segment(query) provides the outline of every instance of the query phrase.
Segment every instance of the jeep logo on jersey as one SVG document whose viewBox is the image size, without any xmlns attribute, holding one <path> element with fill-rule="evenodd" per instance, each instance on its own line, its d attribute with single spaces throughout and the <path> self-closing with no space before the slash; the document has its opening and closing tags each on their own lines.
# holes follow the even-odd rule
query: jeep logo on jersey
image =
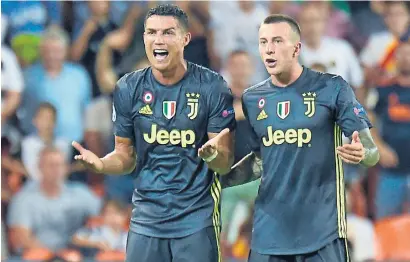
<svg viewBox="0 0 410 262">
<path fill-rule="evenodd" d="M 289 129 L 284 131 L 282 130 L 273 130 L 271 126 L 267 126 L 267 135 L 262 138 L 263 145 L 267 147 L 274 145 L 280 145 L 284 143 L 293 144 L 297 143 L 297 147 L 301 147 L 306 144 L 310 146 L 312 135 L 310 129 Z"/>
<path fill-rule="evenodd" d="M 187 100 L 187 104 L 190 108 L 190 111 L 188 115 L 189 119 L 193 120 L 194 119 L 197 117 L 198 111 L 198 107 L 200 94 L 198 93 L 188 93 L 186 94 Z"/>
<path fill-rule="evenodd" d="M 176 101 L 164 101 L 163 104 L 163 112 L 164 116 L 168 119 L 170 119 L 175 116 L 176 110 Z"/>
<path fill-rule="evenodd" d="M 180 145 L 184 148 L 189 145 L 193 145 L 195 141 L 195 135 L 194 131 L 190 130 L 178 130 L 174 129 L 169 132 L 166 130 L 157 130 L 157 125 L 155 124 L 151 126 L 151 134 L 145 133 L 143 135 L 144 139 L 147 143 L 152 144 L 156 142 L 161 145 L 171 144 L 172 145 Z"/>
<path fill-rule="evenodd" d="M 277 105 L 277 115 L 280 117 L 278 118 L 284 119 L 289 115 L 290 111 L 290 101 L 282 101 L 284 102 L 279 102 Z"/>
</svg>

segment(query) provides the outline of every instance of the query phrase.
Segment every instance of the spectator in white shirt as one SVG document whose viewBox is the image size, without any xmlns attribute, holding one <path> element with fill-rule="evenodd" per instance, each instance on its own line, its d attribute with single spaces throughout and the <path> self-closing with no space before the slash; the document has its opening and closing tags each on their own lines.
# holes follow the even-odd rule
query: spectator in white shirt
<svg viewBox="0 0 410 262">
<path fill-rule="evenodd" d="M 38 108 L 34 118 L 33 123 L 37 131 L 37 132 L 24 138 L 22 142 L 22 160 L 31 179 L 38 180 L 39 178 L 39 156 L 42 149 L 48 145 L 52 145 L 58 148 L 63 153 L 66 160 L 69 160 L 71 156 L 71 147 L 70 142 L 59 137 L 55 137 L 54 131 L 55 127 L 56 117 L 57 116 L 55 107 L 49 103 L 41 103 Z"/>
<path fill-rule="evenodd" d="M 303 5 L 299 18 L 300 23 L 302 30 L 302 37 L 303 47 L 301 53 L 301 60 L 304 65 L 308 67 L 322 67 L 326 73 L 329 73 L 339 75 L 345 79 L 349 84 L 355 88 L 360 88 L 363 83 L 363 72 L 361 68 L 357 57 L 351 45 L 346 40 L 325 36 L 326 24 L 328 19 L 325 15 L 325 10 L 323 10 L 323 6 L 316 3 L 308 3 Z"/>
<path fill-rule="evenodd" d="M 10 120 L 15 113 L 21 101 L 21 94 L 24 88 L 24 82 L 22 72 L 15 53 L 3 43 L 4 38 L 7 33 L 7 18 L 2 15 L 1 20 L 1 44 L 2 42 L 1 51 L 1 126 L 2 128 L 1 133 L 2 137 L 6 137 L 10 142 L 12 147 L 11 150 L 13 153 L 17 151 L 20 140 L 20 135 L 16 128 L 13 127 L 9 120 Z"/>
</svg>

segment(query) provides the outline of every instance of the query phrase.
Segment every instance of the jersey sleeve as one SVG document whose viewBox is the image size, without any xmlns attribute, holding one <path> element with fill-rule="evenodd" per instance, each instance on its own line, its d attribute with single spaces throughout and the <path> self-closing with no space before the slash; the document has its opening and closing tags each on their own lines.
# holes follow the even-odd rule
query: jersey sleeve
<svg viewBox="0 0 410 262">
<path fill-rule="evenodd" d="M 336 122 L 341 128 L 343 132 L 346 137 L 350 137 L 354 131 L 358 131 L 362 130 L 366 128 L 371 128 L 372 126 L 365 110 L 363 106 L 358 102 L 352 89 L 341 77 L 336 78 L 336 82 L 339 87 L 335 102 Z"/>
<path fill-rule="evenodd" d="M 134 129 L 133 122 L 131 114 L 132 110 L 132 105 L 131 96 L 129 91 L 128 86 L 125 80 L 125 77 L 124 77 L 117 81 L 114 92 L 113 99 L 112 118 L 114 129 L 114 135 L 120 137 L 128 138 L 134 141 Z"/>
<path fill-rule="evenodd" d="M 244 100 L 244 96 L 242 96 L 242 109 L 245 117 L 249 124 L 248 126 L 249 126 L 248 134 L 250 134 L 246 142 L 248 147 L 249 147 L 250 151 L 257 152 L 259 153 L 260 151 L 260 143 L 258 137 L 253 128 L 249 120 L 248 112 L 245 101 Z"/>
<path fill-rule="evenodd" d="M 210 112 L 209 115 L 207 128 L 207 132 L 214 133 L 218 133 L 224 129 L 228 127 L 231 131 L 235 129 L 236 125 L 235 114 L 233 106 L 233 97 L 231 91 L 228 87 L 226 82 L 222 78 L 219 79 L 213 84 L 209 98 L 209 108 Z"/>
</svg>

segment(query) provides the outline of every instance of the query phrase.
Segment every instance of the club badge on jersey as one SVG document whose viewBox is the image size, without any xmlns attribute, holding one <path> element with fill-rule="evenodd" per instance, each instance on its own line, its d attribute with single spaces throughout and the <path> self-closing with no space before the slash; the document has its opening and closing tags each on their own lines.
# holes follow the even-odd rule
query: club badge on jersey
<svg viewBox="0 0 410 262">
<path fill-rule="evenodd" d="M 305 113 L 306 116 L 310 118 L 311 117 L 315 114 L 315 107 L 316 93 L 314 92 L 307 92 L 309 93 L 304 93 L 302 94 L 303 98 L 303 102 L 307 107 Z"/>
</svg>

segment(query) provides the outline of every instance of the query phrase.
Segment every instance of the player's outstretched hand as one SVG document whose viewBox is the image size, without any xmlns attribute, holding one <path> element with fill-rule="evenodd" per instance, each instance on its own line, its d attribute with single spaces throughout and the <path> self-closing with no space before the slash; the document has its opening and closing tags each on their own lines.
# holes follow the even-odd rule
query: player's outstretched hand
<svg viewBox="0 0 410 262">
<path fill-rule="evenodd" d="M 218 143 L 221 138 L 229 133 L 229 128 L 226 128 L 223 130 L 217 135 L 213 138 L 206 142 L 198 151 L 198 156 L 205 160 L 206 162 L 210 162 L 211 161 L 216 157 L 218 153 L 217 148 Z"/>
<path fill-rule="evenodd" d="M 352 140 L 351 144 L 343 144 L 345 145 L 337 147 L 337 152 L 338 154 L 344 162 L 351 164 L 358 164 L 364 159 L 365 155 L 365 149 L 362 144 L 360 140 L 358 131 L 355 131 L 352 136 Z"/>
<path fill-rule="evenodd" d="M 92 152 L 82 147 L 78 142 L 74 141 L 73 140 L 72 145 L 80 154 L 75 156 L 74 159 L 80 161 L 86 168 L 95 172 L 101 172 L 103 169 L 103 163 L 101 159 L 96 155 Z"/>
</svg>

